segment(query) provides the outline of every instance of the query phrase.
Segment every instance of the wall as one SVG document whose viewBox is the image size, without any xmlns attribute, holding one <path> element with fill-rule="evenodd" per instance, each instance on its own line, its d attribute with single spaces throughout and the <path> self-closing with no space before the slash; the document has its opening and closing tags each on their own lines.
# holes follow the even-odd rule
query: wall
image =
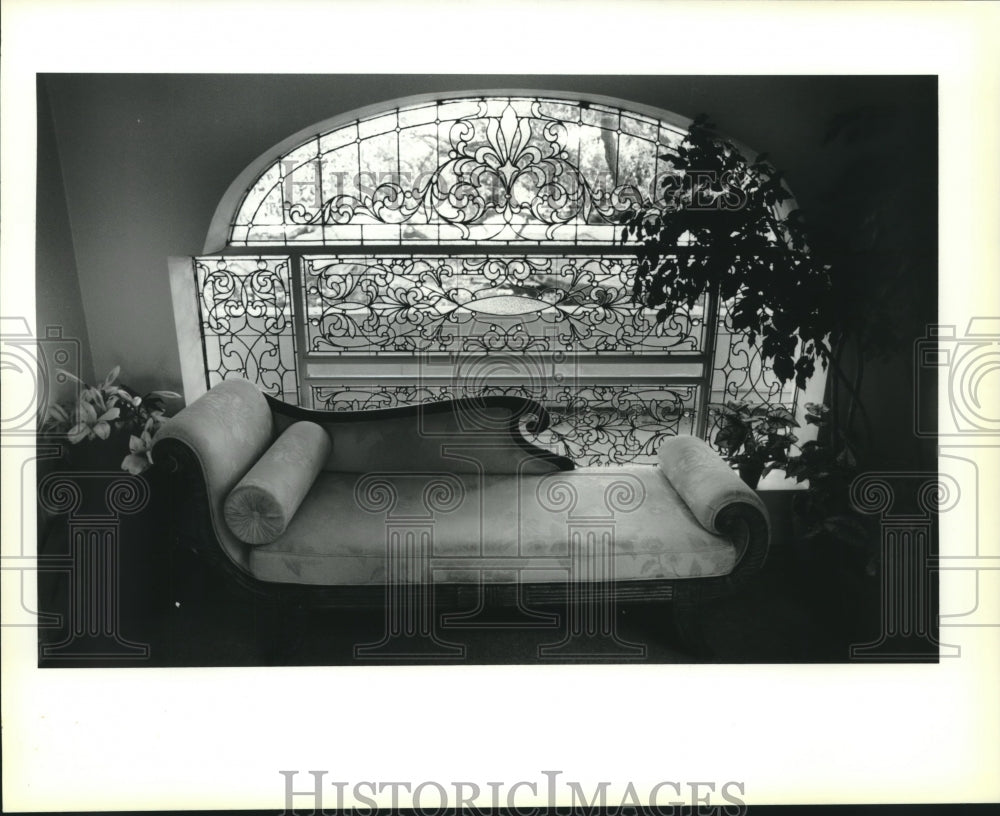
<svg viewBox="0 0 1000 816">
<path fill-rule="evenodd" d="M 824 193 L 834 185 L 852 146 L 842 140 L 824 141 L 833 117 L 849 110 L 890 106 L 910 112 L 909 126 L 936 130 L 932 88 L 927 79 L 900 77 L 532 77 L 528 76 L 46 75 L 41 83 L 50 96 L 71 235 L 95 368 L 100 373 L 121 362 L 125 381 L 138 388 L 182 388 L 167 275 L 167 257 L 201 253 L 213 211 L 231 182 L 253 159 L 295 131 L 335 115 L 411 94 L 496 88 L 537 88 L 614 96 L 692 116 L 707 112 L 720 130 L 768 154 L 785 175 L 803 210 L 822 207 Z M 914 324 L 933 320 L 936 257 L 922 249 L 912 268 L 931 300 L 915 305 Z M 933 218 L 936 187 L 933 155 L 919 154 L 917 172 L 930 183 L 921 190 Z M 886 429 L 900 436 L 889 445 L 898 451 L 912 446 L 912 435 L 900 431 L 896 404 Z M 913 220 L 902 222 L 903 231 L 919 228 Z M 911 368 L 905 355 L 896 363 Z"/>
<path fill-rule="evenodd" d="M 77 341 L 80 352 L 80 377 L 91 382 L 94 375 L 87 324 L 82 303 L 59 157 L 45 82 L 39 80 L 37 90 L 38 117 L 37 128 L 36 266 L 35 272 L 36 310 L 33 325 L 36 336 L 43 337 L 50 326 L 62 330 L 62 337 Z M 71 386 L 60 387 L 57 383 L 55 370 L 49 370 L 49 387 L 51 395 L 58 401 L 72 393 Z"/>
</svg>

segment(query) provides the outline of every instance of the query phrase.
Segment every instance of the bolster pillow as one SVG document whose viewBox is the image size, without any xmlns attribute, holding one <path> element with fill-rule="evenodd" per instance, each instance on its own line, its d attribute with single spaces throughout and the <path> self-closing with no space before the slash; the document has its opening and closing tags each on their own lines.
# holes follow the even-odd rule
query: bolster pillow
<svg viewBox="0 0 1000 816">
<path fill-rule="evenodd" d="M 273 542 L 284 532 L 327 459 L 332 446 L 329 435 L 322 427 L 312 422 L 300 421 L 288 427 L 268 449 L 230 493 L 224 505 L 225 520 L 232 533 L 242 541 L 252 545 L 261 545 Z"/>
<path fill-rule="evenodd" d="M 659 467 L 698 521 L 708 532 L 721 533 L 716 524 L 720 513 L 728 507 L 735 505 L 749 505 L 759 510 L 766 520 L 768 514 L 759 496 L 746 485 L 722 458 L 704 440 L 691 436 L 674 436 L 664 440 L 659 450 Z"/>
</svg>

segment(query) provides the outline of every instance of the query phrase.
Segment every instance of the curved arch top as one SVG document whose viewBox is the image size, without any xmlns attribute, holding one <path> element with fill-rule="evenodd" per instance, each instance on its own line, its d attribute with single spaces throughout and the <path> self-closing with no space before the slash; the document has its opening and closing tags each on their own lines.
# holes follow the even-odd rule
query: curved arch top
<svg viewBox="0 0 1000 816">
<path fill-rule="evenodd" d="M 410 97 L 343 114 L 294 134 L 253 162 L 232 184 L 216 211 L 206 243 L 206 253 L 233 246 L 468 244 L 614 243 L 619 213 L 653 198 L 657 178 L 668 169 L 661 158 L 664 146 L 680 140 L 690 120 L 670 113 L 607 97 L 507 90 Z"/>
</svg>

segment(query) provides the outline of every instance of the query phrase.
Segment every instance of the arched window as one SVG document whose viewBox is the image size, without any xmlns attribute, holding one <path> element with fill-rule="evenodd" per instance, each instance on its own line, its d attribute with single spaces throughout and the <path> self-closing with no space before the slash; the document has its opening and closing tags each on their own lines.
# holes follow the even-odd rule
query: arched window
<svg viewBox="0 0 1000 816">
<path fill-rule="evenodd" d="M 604 105 L 536 97 L 486 95 L 414 104 L 370 116 L 316 134 L 274 160 L 246 192 L 231 224 L 229 245 L 459 244 L 526 245 L 559 243 L 615 244 L 615 217 L 636 202 L 650 200 L 654 178 L 662 172 L 659 145 L 680 139 L 684 129 L 642 114 Z"/>
<path fill-rule="evenodd" d="M 587 466 L 652 460 L 665 435 L 707 433 L 707 404 L 731 398 L 794 404 L 794 388 L 780 386 L 753 348 L 727 330 L 728 307 L 710 296 L 662 323 L 631 299 L 635 262 L 632 248 L 619 243 L 618 214 L 651 200 L 663 172 L 663 146 L 683 138 L 685 119 L 605 98 L 578 99 L 523 93 L 486 93 L 450 98 L 415 99 L 327 122 L 296 135 L 261 158 L 236 181 L 220 205 L 209 233 L 209 253 L 192 260 L 205 386 L 231 375 L 245 376 L 279 398 L 311 408 L 358 410 L 484 394 L 518 394 L 546 404 L 554 423 L 534 440 Z"/>
</svg>

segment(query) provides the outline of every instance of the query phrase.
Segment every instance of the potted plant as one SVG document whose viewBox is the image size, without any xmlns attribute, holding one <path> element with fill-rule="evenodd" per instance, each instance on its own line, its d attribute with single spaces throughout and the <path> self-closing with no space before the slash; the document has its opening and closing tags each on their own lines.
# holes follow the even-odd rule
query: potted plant
<svg viewBox="0 0 1000 816">
<path fill-rule="evenodd" d="M 804 599 L 829 626 L 846 632 L 851 642 L 865 641 L 874 634 L 872 627 L 878 622 L 879 585 L 875 579 L 880 569 L 880 539 L 877 526 L 872 517 L 862 515 L 851 506 L 850 485 L 860 470 L 852 441 L 830 421 L 831 412 L 825 404 L 806 404 L 806 423 L 818 426 L 818 439 L 802 443 L 797 454 L 789 456 L 783 468 L 787 476 L 808 485 L 807 490 L 796 493 L 792 502 L 793 549 L 803 581 Z"/>
<path fill-rule="evenodd" d="M 821 146 L 842 167 L 812 201 L 810 217 L 788 206 L 790 196 L 778 171 L 762 155 L 752 160 L 732 143 L 718 136 L 704 116 L 662 155 L 671 171 L 660 183 L 657 199 L 622 215 L 622 241 L 637 241 L 633 299 L 657 311 L 657 320 L 666 320 L 677 310 L 713 296 L 726 307 L 733 330 L 743 335 L 782 384 L 791 379 L 802 389 L 819 364 L 829 372 L 824 405 L 810 405 L 808 423 L 818 425 L 819 438 L 802 444 L 783 466 L 789 476 L 810 486 L 793 500 L 793 525 L 810 580 L 802 583 L 813 600 L 825 597 L 829 608 L 862 607 L 873 594 L 871 577 L 879 571 L 877 535 L 870 518 L 860 516 L 850 505 L 849 485 L 859 470 L 880 469 L 901 456 L 874 429 L 863 399 L 863 378 L 874 362 L 897 361 L 909 371 L 912 339 L 933 318 L 934 288 L 911 284 L 933 265 L 937 249 L 932 191 L 911 171 L 914 155 L 932 155 L 933 133 L 914 135 L 911 118 L 891 105 L 845 112 L 832 120 Z"/>
<path fill-rule="evenodd" d="M 99 386 L 88 385 L 69 372 L 59 372 L 80 384 L 82 388 L 75 402 L 50 405 L 41 430 L 43 434 L 53 434 L 64 438 L 71 444 L 65 453 L 67 461 L 72 467 L 102 470 L 120 469 L 133 474 L 143 473 L 151 464 L 152 437 L 166 419 L 164 413 L 165 400 L 180 397 L 176 392 L 162 390 L 153 391 L 141 396 L 117 382 L 121 367 L 115 366 Z"/>
<path fill-rule="evenodd" d="M 793 519 L 797 532 L 796 539 L 811 550 L 830 544 L 842 545 L 855 561 L 855 568 L 868 575 L 874 575 L 877 569 L 877 554 L 871 545 L 870 522 L 850 506 L 849 487 L 859 470 L 853 446 L 842 430 L 831 426 L 829 408 L 823 404 L 807 403 L 805 421 L 818 427 L 818 438 L 801 444 L 798 455 L 788 456 L 783 466 L 787 477 L 808 485 L 808 490 L 796 495 L 793 501 Z"/>
<path fill-rule="evenodd" d="M 776 468 L 783 467 L 790 448 L 797 440 L 791 429 L 799 426 L 791 412 L 785 407 L 778 405 L 755 404 L 744 401 L 730 401 L 720 406 L 712 406 L 712 412 L 716 419 L 717 431 L 713 442 L 727 461 L 738 469 L 741 478 L 749 487 L 756 489 L 761 477 Z"/>
<path fill-rule="evenodd" d="M 147 481 L 151 498 L 157 493 L 160 474 L 150 470 L 152 437 L 167 419 L 164 412 L 166 401 L 181 396 L 171 391 L 159 390 L 140 395 L 117 380 L 121 369 L 116 365 L 98 385 L 90 385 L 66 371 L 59 372 L 80 385 L 76 400 L 50 405 L 40 431 L 44 434 L 64 442 L 62 466 L 68 469 L 79 490 L 80 504 L 71 512 L 97 518 L 108 518 L 109 507 L 105 489 L 113 475 L 125 471 Z M 116 531 L 111 538 L 113 545 L 102 557 L 114 559 L 115 583 L 99 585 L 109 594 L 103 599 L 114 606 L 127 633 L 134 630 L 137 619 L 166 606 L 166 584 L 161 578 L 168 567 L 169 552 L 167 547 L 149 545 L 163 530 L 163 506 L 151 502 L 115 519 Z M 39 504 L 40 546 L 66 547 L 58 538 L 66 535 L 65 522 L 59 521 L 59 513 L 52 514 Z M 74 568 L 74 581 L 83 581 L 87 576 Z M 73 591 L 85 592 L 90 590 L 78 587 Z"/>
</svg>

